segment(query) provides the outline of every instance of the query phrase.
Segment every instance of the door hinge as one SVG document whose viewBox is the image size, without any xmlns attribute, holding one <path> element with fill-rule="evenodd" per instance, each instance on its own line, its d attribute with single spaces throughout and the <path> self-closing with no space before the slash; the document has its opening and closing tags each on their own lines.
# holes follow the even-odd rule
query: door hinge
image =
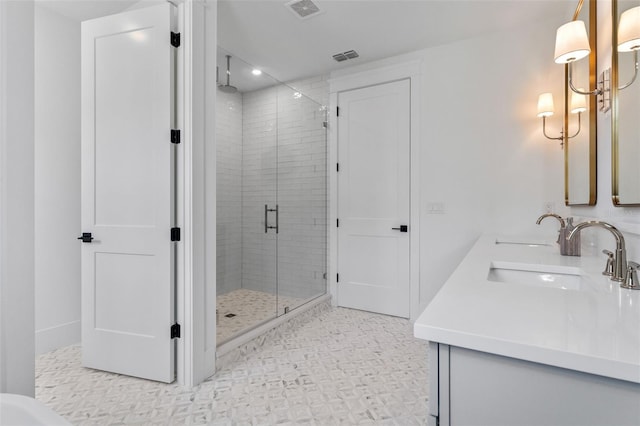
<svg viewBox="0 0 640 426">
<path fill-rule="evenodd" d="M 336 274 L 336 282 L 339 282 L 339 274 Z"/>
<path fill-rule="evenodd" d="M 180 33 L 171 32 L 171 36 L 170 41 L 171 39 L 171 45 L 176 48 L 180 46 L 181 42 L 181 38 Z"/>
<path fill-rule="evenodd" d="M 181 131 L 178 129 L 171 129 L 171 143 L 175 144 L 179 144 L 181 141 Z"/>
<path fill-rule="evenodd" d="M 181 235 L 180 228 L 178 227 L 173 227 L 175 228 L 171 228 L 171 241 L 173 242 L 182 240 L 181 239 Z"/>
<path fill-rule="evenodd" d="M 336 219 L 336 227 L 339 227 L 339 219 Z"/>
<path fill-rule="evenodd" d="M 180 324 L 176 324 L 178 323 L 174 324 L 173 324 L 170 329 L 170 333 L 171 339 L 176 338 L 180 338 L 181 336 L 181 328 Z"/>
<path fill-rule="evenodd" d="M 336 171 L 339 172 L 340 170 L 339 163 L 336 163 Z"/>
<path fill-rule="evenodd" d="M 339 107 L 336 107 L 336 116 L 340 117 L 339 116 Z"/>
</svg>

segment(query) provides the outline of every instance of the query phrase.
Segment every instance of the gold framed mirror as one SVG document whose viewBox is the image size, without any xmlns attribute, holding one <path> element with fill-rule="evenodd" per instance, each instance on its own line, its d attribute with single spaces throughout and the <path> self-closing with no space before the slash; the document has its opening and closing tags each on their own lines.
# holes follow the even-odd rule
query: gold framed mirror
<svg viewBox="0 0 640 426">
<path fill-rule="evenodd" d="M 565 204 L 569 206 L 588 205 L 595 205 L 597 200 L 597 118 L 598 104 L 596 96 L 589 96 L 576 93 L 571 89 L 569 79 L 569 65 L 565 65 L 564 129 L 565 199 Z M 597 87 L 597 77 L 596 73 L 597 61 L 597 7 L 596 0 L 579 0 L 572 20 L 583 20 L 589 29 L 589 42 L 592 48 L 587 60 L 577 61 L 572 64 L 572 74 L 571 78 L 574 86 L 582 91 L 594 91 Z"/>
<path fill-rule="evenodd" d="M 640 29 L 640 0 L 612 0 L 612 53 L 611 86 L 612 111 L 611 115 L 612 141 L 612 199 L 614 206 L 640 206 L 640 119 L 640 78 L 636 78 L 640 45 L 638 33 Z M 630 39 L 637 42 L 629 44 Z"/>
</svg>

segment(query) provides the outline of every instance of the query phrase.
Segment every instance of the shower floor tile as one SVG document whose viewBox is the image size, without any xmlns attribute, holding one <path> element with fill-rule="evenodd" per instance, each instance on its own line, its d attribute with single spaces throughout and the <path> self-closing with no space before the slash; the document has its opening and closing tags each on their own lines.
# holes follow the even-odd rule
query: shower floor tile
<svg viewBox="0 0 640 426">
<path fill-rule="evenodd" d="M 239 289 L 217 296 L 217 308 L 218 312 L 217 333 L 217 340 L 218 344 L 225 341 L 244 330 L 249 329 L 268 320 L 276 317 L 276 314 L 282 314 L 286 306 L 293 308 L 303 303 L 303 299 L 282 296 L 276 297 L 276 295 L 264 292 L 245 289 Z"/>
<path fill-rule="evenodd" d="M 309 424 L 321 425 L 358 424 L 421 425 L 427 422 L 427 344 L 413 337 L 411 324 L 408 320 L 341 308 L 333 308 L 321 312 L 317 317 L 288 330 L 279 337 L 266 343 L 260 350 L 247 354 L 243 360 L 225 367 L 214 376 L 193 389 L 187 389 L 175 384 L 165 384 L 83 368 L 80 364 L 80 346 L 65 347 L 40 356 L 36 359 L 36 397 L 75 425 L 140 424 L 236 425 Z"/>
</svg>

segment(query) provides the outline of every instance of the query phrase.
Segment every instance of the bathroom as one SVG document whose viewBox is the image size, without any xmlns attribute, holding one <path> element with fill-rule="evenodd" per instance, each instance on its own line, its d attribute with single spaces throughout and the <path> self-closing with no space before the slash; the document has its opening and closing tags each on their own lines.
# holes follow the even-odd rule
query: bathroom
<svg viewBox="0 0 640 426">
<path fill-rule="evenodd" d="M 597 218 L 615 224 L 635 224 L 640 216 L 636 207 L 614 207 L 611 201 L 611 113 L 598 113 L 597 184 L 597 204 L 593 206 L 564 206 L 564 156 L 558 142 L 545 140 L 536 111 L 536 99 L 541 92 L 554 91 L 557 112 L 561 103 L 563 67 L 553 63 L 553 48 L 556 29 L 571 18 L 576 2 L 524 2 L 521 14 L 492 23 L 493 30 L 470 37 L 463 33 L 475 20 L 472 1 L 465 13 L 437 10 L 432 15 L 449 12 L 453 30 L 461 33 L 441 42 L 434 34 L 432 45 L 416 40 L 400 52 L 381 56 L 354 45 L 340 46 L 339 51 L 357 49 L 361 58 L 348 61 L 334 72 L 321 71 L 299 77 L 325 76 L 325 81 L 356 73 L 416 61 L 420 63 L 415 85 L 420 103 L 414 137 L 420 142 L 412 152 L 412 230 L 420 254 L 411 265 L 418 270 L 411 275 L 417 282 L 412 298 L 411 316 L 414 320 L 433 298 L 481 234 L 522 235 L 553 235 L 558 227 L 549 221 L 537 227 L 535 219 L 547 211 L 578 218 Z M 33 326 L 43 337 L 51 327 L 60 326 L 61 336 L 52 336 L 53 346 L 76 343 L 79 332 L 79 275 L 72 281 L 63 276 L 50 290 L 38 290 L 39 263 L 37 245 L 35 267 L 14 262 L 15 267 L 35 270 L 36 294 L 36 313 L 49 316 L 48 321 Z M 25 223 L 20 235 L 43 236 L 42 232 L 73 234 L 70 241 L 61 241 L 58 236 L 49 237 L 57 253 L 73 253 L 61 258 L 71 270 L 79 270 L 78 245 L 79 196 L 71 200 L 57 199 L 60 204 L 77 203 L 58 217 L 41 218 L 49 223 L 35 221 L 36 228 Z M 47 148 L 60 154 L 53 172 L 62 170 L 75 175 L 58 177 L 64 180 L 57 185 L 72 185 L 79 180 L 79 154 L 61 154 L 60 149 L 77 149 L 79 135 L 60 134 L 58 141 L 48 146 L 36 146 L 36 163 L 23 163 L 20 170 L 2 172 L 15 173 L 21 183 L 29 188 L 29 166 L 44 173 L 37 160 L 52 153 L 41 150 Z M 598 73 L 610 65 L 611 1 L 598 1 Z M 610 237 L 602 231 L 583 234 L 584 244 L 601 244 L 601 248 L 612 248 Z M 38 218 L 38 204 L 47 202 L 37 191 L 48 193 L 46 174 L 40 177 L 36 174 L 35 214 Z M 635 233 L 625 232 L 629 260 L 638 258 L 640 243 Z M 3 304 L 3 327 L 29 312 L 28 305 L 12 304 L 21 307 L 7 323 L 7 309 Z M 547 119 L 547 131 L 556 133 L 562 124 L 561 113 Z M 335 295 L 334 260 L 329 257 L 329 294 Z M 261 66 L 257 59 L 242 56 L 238 48 L 226 47 L 232 55 Z M 3 291 L 22 293 L 14 297 L 34 299 L 28 287 Z M 25 208 L 16 214 L 28 219 L 30 207 L 17 204 L 8 208 Z M 62 69 L 59 77 L 79 79 L 79 70 L 74 77 Z M 41 254 L 53 269 L 58 260 Z M 287 82 L 296 78 L 281 77 L 273 70 L 274 77 Z M 4 234 L 3 238 L 22 240 L 20 236 Z M 53 347 L 40 338 L 44 351 Z M 381 41 L 377 47 L 383 53 L 386 46 Z M 3 362 L 12 358 L 12 354 L 3 354 Z M 63 141 L 77 141 L 75 148 Z M 55 47 L 63 54 L 64 43 Z M 11 245 L 28 251 L 34 248 Z M 409 2 L 402 7 L 419 7 Z M 18 322 L 27 326 L 32 319 Z M 22 252 L 13 248 L 14 257 Z M 329 122 L 336 119 L 330 111 Z M 48 109 L 57 109 L 54 101 Z M 217 63 L 221 71 L 226 64 Z M 418 10 L 406 12 L 414 16 Z"/>
</svg>

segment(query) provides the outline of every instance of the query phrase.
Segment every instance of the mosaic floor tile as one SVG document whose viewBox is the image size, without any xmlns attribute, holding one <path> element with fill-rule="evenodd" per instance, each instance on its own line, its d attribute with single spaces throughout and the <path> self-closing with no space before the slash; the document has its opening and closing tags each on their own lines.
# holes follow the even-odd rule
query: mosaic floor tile
<svg viewBox="0 0 640 426">
<path fill-rule="evenodd" d="M 222 343 L 237 335 L 243 331 L 249 329 L 266 321 L 275 318 L 278 313 L 282 314 L 285 306 L 293 308 L 302 304 L 305 300 L 291 297 L 277 296 L 274 294 L 246 289 L 239 289 L 220 295 L 216 297 L 217 317 L 217 340 L 218 344 Z"/>
<path fill-rule="evenodd" d="M 83 368 L 80 364 L 80 346 L 70 346 L 39 356 L 36 361 L 36 397 L 75 425 L 337 425 L 425 425 L 427 416 L 427 344 L 412 337 L 411 323 L 403 319 L 340 308 L 330 308 L 319 312 L 316 317 L 288 329 L 267 342 L 259 349 L 224 367 L 216 375 L 192 389 Z"/>
</svg>

